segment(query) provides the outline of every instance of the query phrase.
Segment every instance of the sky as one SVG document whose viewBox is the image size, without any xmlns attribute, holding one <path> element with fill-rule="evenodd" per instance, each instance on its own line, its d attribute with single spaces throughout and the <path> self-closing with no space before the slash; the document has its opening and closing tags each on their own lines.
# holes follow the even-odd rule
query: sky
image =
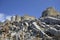
<svg viewBox="0 0 60 40">
<path fill-rule="evenodd" d="M 10 21 L 10 17 L 17 14 L 21 16 L 25 15 L 26 14 L 31 16 L 35 16 L 37 18 L 41 17 L 42 13 L 45 9 L 49 7 L 53 7 L 56 8 L 57 11 L 60 11 L 60 0 L 0 0 L 0 21 L 4 21 L 5 19 L 9 19 Z"/>
</svg>

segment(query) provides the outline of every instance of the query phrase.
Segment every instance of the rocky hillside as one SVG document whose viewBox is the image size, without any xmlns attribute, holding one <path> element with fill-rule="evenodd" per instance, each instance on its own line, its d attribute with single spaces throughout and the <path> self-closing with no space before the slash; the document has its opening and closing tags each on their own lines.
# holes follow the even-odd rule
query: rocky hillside
<svg viewBox="0 0 60 40">
<path fill-rule="evenodd" d="M 0 40 L 60 40 L 60 17 L 59 19 L 60 15 L 59 12 L 58 12 L 52 7 L 50 7 L 48 8 L 42 12 L 42 17 L 38 18 L 31 16 L 26 15 L 21 17 L 21 16 L 16 15 L 11 17 L 11 21 L 7 20 L 6 21 L 1 24 L 3 25 L 0 25 Z"/>
</svg>

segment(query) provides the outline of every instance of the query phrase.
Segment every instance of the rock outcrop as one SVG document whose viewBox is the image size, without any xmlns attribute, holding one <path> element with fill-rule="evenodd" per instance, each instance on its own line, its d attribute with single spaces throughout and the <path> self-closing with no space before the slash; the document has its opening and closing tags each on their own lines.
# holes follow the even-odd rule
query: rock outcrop
<svg viewBox="0 0 60 40">
<path fill-rule="evenodd" d="M 54 9 L 51 7 L 47 8 L 44 12 L 43 10 L 42 17 L 40 19 L 36 18 L 35 17 L 26 15 L 21 17 L 22 16 L 15 15 L 17 16 L 12 16 L 11 19 L 11 21 L 7 20 L 6 21 L 1 24 L 3 25 L 0 25 L 0 40 L 60 40 L 60 17 L 59 19 L 60 15 L 59 12 L 58 12 Z"/>
<path fill-rule="evenodd" d="M 42 16 L 42 17 L 51 16 L 55 17 L 60 16 L 59 14 L 60 13 L 56 11 L 55 8 L 51 7 L 47 8 L 47 9 L 43 11 Z"/>
</svg>

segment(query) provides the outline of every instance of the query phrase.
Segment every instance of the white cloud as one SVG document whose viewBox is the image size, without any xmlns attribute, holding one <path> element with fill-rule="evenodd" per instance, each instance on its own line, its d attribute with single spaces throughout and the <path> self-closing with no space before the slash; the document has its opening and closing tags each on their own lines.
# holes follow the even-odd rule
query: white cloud
<svg viewBox="0 0 60 40">
<path fill-rule="evenodd" d="M 6 20 L 4 19 L 2 20 L 0 21 L 3 22 Z"/>
<path fill-rule="evenodd" d="M 4 14 L 0 13 L 0 19 L 4 17 Z"/>
<path fill-rule="evenodd" d="M 13 16 L 6 16 L 6 19 L 11 20 L 11 17 Z"/>
<path fill-rule="evenodd" d="M 5 20 L 5 15 L 2 13 L 0 13 L 0 21 L 4 22 L 2 21 Z"/>
<path fill-rule="evenodd" d="M 11 20 L 11 17 L 13 16 L 7 15 L 7 17 L 4 13 L 0 13 L 0 21 L 3 22 L 7 19 L 10 20 Z"/>
</svg>

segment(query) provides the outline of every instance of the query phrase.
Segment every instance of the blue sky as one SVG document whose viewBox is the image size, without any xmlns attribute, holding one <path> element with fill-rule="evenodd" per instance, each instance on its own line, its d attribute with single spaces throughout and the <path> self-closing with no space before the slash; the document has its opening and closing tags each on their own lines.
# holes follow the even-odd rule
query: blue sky
<svg viewBox="0 0 60 40">
<path fill-rule="evenodd" d="M 44 10 L 49 7 L 51 7 L 51 6 L 56 8 L 56 10 L 60 11 L 60 0 L 0 0 L 0 21 L 6 19 L 7 18 L 8 20 L 10 16 L 11 17 L 13 15 L 17 14 L 21 16 L 25 14 L 27 14 L 31 16 L 34 16 L 38 18 L 41 16 L 43 10 Z"/>
</svg>

